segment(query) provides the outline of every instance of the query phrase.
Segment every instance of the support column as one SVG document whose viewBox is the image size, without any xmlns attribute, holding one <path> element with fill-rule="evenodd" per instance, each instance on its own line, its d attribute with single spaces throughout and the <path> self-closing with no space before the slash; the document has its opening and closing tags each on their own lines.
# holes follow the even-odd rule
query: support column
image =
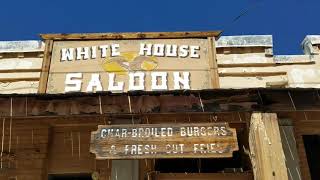
<svg viewBox="0 0 320 180">
<path fill-rule="evenodd" d="M 250 156 L 255 180 L 283 180 L 288 179 L 287 170 L 285 162 L 285 157 L 282 146 L 277 116 L 275 113 L 253 113 L 251 117 L 249 136 Z"/>
</svg>

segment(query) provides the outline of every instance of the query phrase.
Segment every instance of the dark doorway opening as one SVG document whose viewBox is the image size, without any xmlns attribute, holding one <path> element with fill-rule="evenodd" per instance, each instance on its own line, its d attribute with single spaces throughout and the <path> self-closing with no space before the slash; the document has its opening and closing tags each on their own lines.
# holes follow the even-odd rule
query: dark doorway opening
<svg viewBox="0 0 320 180">
<path fill-rule="evenodd" d="M 92 174 L 58 174 L 56 175 L 49 175 L 49 176 L 48 180 L 92 180 L 91 175 Z"/>
<path fill-rule="evenodd" d="M 303 135 L 303 139 L 306 153 L 307 157 L 308 164 L 312 180 L 319 180 L 320 178 L 320 170 L 319 172 L 320 166 L 320 135 Z"/>
<path fill-rule="evenodd" d="M 227 171 L 236 172 L 242 172 L 248 169 L 243 169 L 243 167 L 241 163 L 241 157 L 239 151 L 236 152 L 235 151 L 232 158 L 219 158 L 197 159 L 162 159 L 156 160 L 155 166 L 155 170 L 162 173 L 210 173 L 229 172 Z"/>
</svg>

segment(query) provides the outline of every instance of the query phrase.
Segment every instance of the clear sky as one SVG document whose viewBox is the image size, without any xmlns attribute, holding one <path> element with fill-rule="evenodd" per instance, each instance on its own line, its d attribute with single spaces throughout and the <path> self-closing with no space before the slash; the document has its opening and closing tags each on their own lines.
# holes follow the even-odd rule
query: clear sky
<svg viewBox="0 0 320 180">
<path fill-rule="evenodd" d="M 300 43 L 307 34 L 320 34 L 320 18 L 319 14 L 320 4 L 320 0 L 204 0 L 49 0 L 2 0 L 0 12 L 1 21 L 0 30 L 0 40 L 20 40 L 39 39 L 38 33 L 69 33 L 92 32 L 124 32 L 157 31 L 193 31 L 224 30 L 224 35 L 269 34 L 273 35 L 274 49 L 274 54 L 302 54 Z M 248 9 L 248 13 L 244 15 L 234 23 L 232 23 L 235 18 Z"/>
</svg>

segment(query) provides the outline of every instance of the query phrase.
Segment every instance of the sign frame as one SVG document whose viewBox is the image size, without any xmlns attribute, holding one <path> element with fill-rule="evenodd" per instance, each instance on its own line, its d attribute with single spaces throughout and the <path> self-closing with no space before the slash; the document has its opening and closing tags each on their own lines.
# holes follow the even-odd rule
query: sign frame
<svg viewBox="0 0 320 180">
<path fill-rule="evenodd" d="M 215 31 L 199 32 L 195 31 L 193 32 L 149 32 L 127 33 L 100 33 L 78 34 L 41 34 L 40 36 L 45 42 L 46 47 L 45 49 L 40 78 L 39 84 L 38 93 L 47 93 L 48 77 L 49 77 L 50 67 L 52 55 L 53 46 L 56 41 L 73 41 L 80 40 L 78 41 L 102 40 L 129 40 L 158 39 L 183 39 L 196 38 L 207 39 L 209 45 L 208 54 L 209 58 L 208 59 L 210 67 L 210 74 L 211 88 L 219 88 L 219 78 L 216 58 L 216 54 L 215 39 L 219 37 L 222 31 Z"/>
<path fill-rule="evenodd" d="M 90 152 L 96 155 L 96 159 L 100 160 L 109 159 L 133 159 L 184 158 L 224 158 L 233 156 L 233 152 L 239 150 L 236 129 L 234 128 L 230 128 L 228 123 L 218 122 L 216 123 L 185 123 L 167 124 L 132 124 L 110 125 L 99 125 L 97 131 L 91 131 Z"/>
</svg>

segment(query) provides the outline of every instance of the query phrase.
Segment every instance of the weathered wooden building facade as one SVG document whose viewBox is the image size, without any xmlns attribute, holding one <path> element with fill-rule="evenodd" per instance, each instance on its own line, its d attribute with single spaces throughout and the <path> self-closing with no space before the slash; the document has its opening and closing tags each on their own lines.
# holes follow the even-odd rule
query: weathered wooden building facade
<svg viewBox="0 0 320 180">
<path fill-rule="evenodd" d="M 97 179 L 101 180 L 118 179 L 146 180 L 193 179 L 282 179 L 319 179 L 319 166 L 320 158 L 317 152 L 320 146 L 320 97 L 319 93 L 320 81 L 320 36 L 307 36 L 302 44 L 305 55 L 272 55 L 272 36 L 219 36 L 219 32 L 173 32 L 167 33 L 78 34 L 56 34 L 42 35 L 43 41 L 32 41 L 0 42 L 0 126 L 1 142 L 0 179 L 19 180 Z"/>
</svg>

